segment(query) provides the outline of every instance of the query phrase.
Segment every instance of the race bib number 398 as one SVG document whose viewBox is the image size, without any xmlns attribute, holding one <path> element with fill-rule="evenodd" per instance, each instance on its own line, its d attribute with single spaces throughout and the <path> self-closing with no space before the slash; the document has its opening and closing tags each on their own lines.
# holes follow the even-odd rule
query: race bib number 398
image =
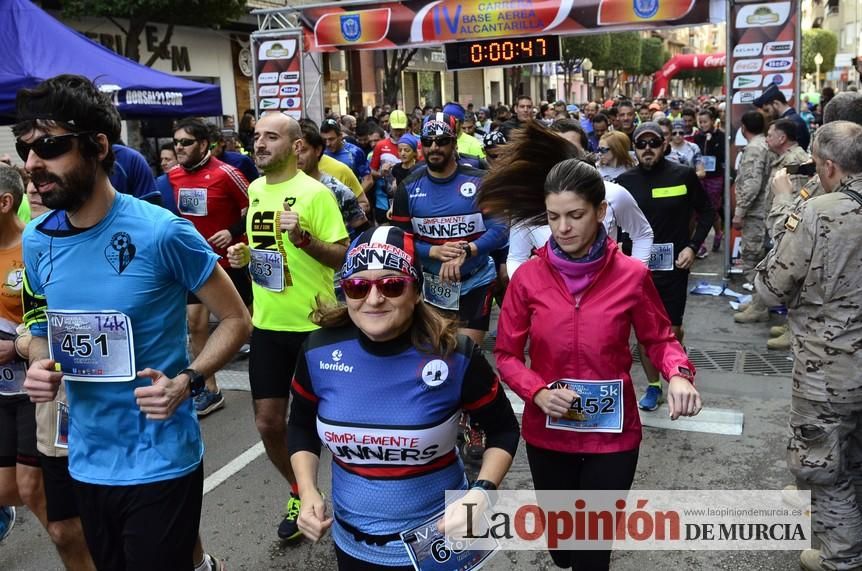
<svg viewBox="0 0 862 571">
<path fill-rule="evenodd" d="M 50 357 L 60 365 L 60 369 L 67 380 L 100 382 L 125 382 L 136 379 L 133 336 L 130 319 L 125 314 L 115 311 L 87 312 L 55 310 L 47 312 Z"/>
</svg>

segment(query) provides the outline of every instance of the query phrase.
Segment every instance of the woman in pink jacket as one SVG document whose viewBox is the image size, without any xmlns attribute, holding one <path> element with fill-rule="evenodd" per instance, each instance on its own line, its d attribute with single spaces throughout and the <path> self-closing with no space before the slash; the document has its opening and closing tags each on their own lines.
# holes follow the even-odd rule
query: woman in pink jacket
<svg viewBox="0 0 862 571">
<path fill-rule="evenodd" d="M 482 185 L 480 203 L 484 209 L 511 216 L 513 222 L 534 223 L 545 216 L 553 234 L 548 243 L 512 277 L 501 311 L 495 354 L 502 379 L 526 402 L 521 426 L 536 490 L 628 490 L 633 482 L 642 432 L 630 371 L 632 363 L 629 341 L 631 327 L 669 383 L 668 400 L 671 419 L 698 414 L 702 400 L 693 385 L 694 368 L 675 336 L 646 266 L 624 255 L 613 240 L 607 237 L 602 221 L 606 211 L 602 178 L 595 168 L 583 160 L 568 158 L 576 154 L 561 138 L 549 132 L 513 140 Z M 609 569 L 610 551 L 550 551 L 558 567 L 592 570 Z M 529 339 L 530 366 L 525 363 L 524 351 Z M 541 173 L 549 173 L 540 187 Z"/>
</svg>

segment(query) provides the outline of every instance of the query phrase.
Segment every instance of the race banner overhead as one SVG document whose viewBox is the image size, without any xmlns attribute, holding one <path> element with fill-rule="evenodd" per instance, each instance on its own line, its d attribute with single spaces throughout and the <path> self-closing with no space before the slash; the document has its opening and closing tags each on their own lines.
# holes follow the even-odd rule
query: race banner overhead
<svg viewBox="0 0 862 571">
<path fill-rule="evenodd" d="M 308 49 L 315 51 L 329 51 L 335 49 L 387 49 L 441 44 L 453 41 L 530 36 L 546 34 L 571 34 L 585 31 L 638 29 L 648 26 L 685 26 L 710 23 L 710 1 L 701 0 L 459 0 L 407 0 L 399 2 L 384 2 L 351 6 L 348 2 L 301 9 L 301 20 L 307 29 Z"/>
</svg>

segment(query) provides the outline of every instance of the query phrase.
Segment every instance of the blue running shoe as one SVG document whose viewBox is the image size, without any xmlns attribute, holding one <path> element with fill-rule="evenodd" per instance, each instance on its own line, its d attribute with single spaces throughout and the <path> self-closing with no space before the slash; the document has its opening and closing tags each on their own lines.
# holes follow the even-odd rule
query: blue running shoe
<svg viewBox="0 0 862 571">
<path fill-rule="evenodd" d="M 650 385 L 645 394 L 639 402 L 638 405 L 642 410 L 649 411 L 656 411 L 662 401 L 662 389 L 659 387 Z"/>
<path fill-rule="evenodd" d="M 14 526 L 16 519 L 16 509 L 12 506 L 2 506 L 0 509 L 0 542 L 2 542 L 9 534 Z"/>
<path fill-rule="evenodd" d="M 203 391 L 194 398 L 194 404 L 198 418 L 203 417 L 223 407 L 225 403 L 225 399 L 221 391 L 217 392 L 212 392 L 204 388 Z"/>
</svg>

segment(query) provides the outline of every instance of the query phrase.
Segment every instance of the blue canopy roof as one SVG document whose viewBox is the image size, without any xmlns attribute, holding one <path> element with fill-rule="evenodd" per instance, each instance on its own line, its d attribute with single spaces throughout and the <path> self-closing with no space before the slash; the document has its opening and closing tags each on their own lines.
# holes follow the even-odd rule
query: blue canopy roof
<svg viewBox="0 0 862 571">
<path fill-rule="evenodd" d="M 64 73 L 80 74 L 92 79 L 104 90 L 111 92 L 121 115 L 126 118 L 175 117 L 188 115 L 205 116 L 220 115 L 222 111 L 220 90 L 218 86 L 191 81 L 158 71 L 132 61 L 94 42 L 64 25 L 27 0 L 0 0 L 0 123 L 14 122 L 16 93 L 19 89 L 34 86 L 43 80 Z"/>
</svg>

